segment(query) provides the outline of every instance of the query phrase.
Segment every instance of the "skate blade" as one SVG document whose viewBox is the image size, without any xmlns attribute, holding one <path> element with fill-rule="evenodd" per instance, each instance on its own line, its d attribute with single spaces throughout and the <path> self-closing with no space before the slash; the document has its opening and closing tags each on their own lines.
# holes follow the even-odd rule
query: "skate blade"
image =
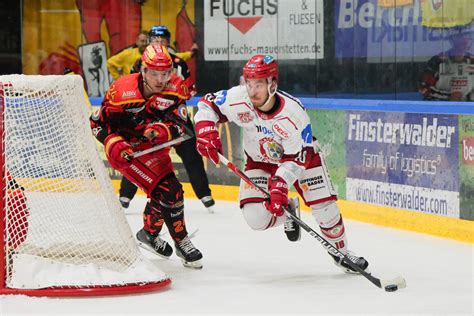
<svg viewBox="0 0 474 316">
<path fill-rule="evenodd" d="M 215 213 L 214 206 L 210 206 L 212 207 L 206 207 L 207 211 L 211 214 L 214 214 Z"/>
<path fill-rule="evenodd" d="M 169 259 L 172 254 L 172 253 L 168 256 L 163 255 L 155 251 L 153 248 L 146 244 L 141 242 L 142 241 L 138 241 L 138 246 L 148 251 L 153 254 L 165 259 Z"/>
<path fill-rule="evenodd" d="M 298 233 L 296 238 L 291 238 L 287 235 L 287 231 L 284 231 L 287 238 L 290 242 L 296 242 L 301 240 L 301 230 L 299 226 L 297 229 L 299 228 L 299 233 Z M 297 225 L 295 222 L 294 225 Z"/>
<path fill-rule="evenodd" d="M 124 209 L 126 208 L 122 208 L 123 211 L 126 216 L 131 215 L 141 215 L 142 213 L 142 211 L 138 210 L 134 209 L 136 210 L 130 208 Z"/>
<path fill-rule="evenodd" d="M 301 240 L 301 232 L 296 239 L 292 239 L 288 238 L 288 235 L 287 238 L 290 242 L 297 242 Z"/>
<path fill-rule="evenodd" d="M 284 230 L 285 234 L 287 238 L 290 242 L 296 242 L 301 240 L 301 229 L 298 225 L 297 223 L 293 223 L 293 225 L 297 228 L 295 229 L 299 230 L 296 238 L 293 239 L 291 238 L 287 235 L 287 231 Z"/>
<path fill-rule="evenodd" d="M 188 268 L 197 269 L 202 269 L 203 267 L 201 260 L 201 259 L 196 261 L 190 262 L 187 261 L 183 259 L 181 259 L 183 266 Z"/>
</svg>

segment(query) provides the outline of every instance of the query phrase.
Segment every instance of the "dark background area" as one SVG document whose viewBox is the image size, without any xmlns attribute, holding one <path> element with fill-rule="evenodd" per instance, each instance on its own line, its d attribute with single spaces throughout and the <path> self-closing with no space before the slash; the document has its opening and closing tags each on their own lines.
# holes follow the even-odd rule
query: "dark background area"
<svg viewBox="0 0 474 316">
<path fill-rule="evenodd" d="M 1 0 L 0 5 L 0 74 L 22 73 L 21 47 L 21 1 L 15 0 Z"/>
<path fill-rule="evenodd" d="M 324 1 L 324 59 L 279 60 L 280 68 L 279 88 L 300 97 L 365 98 L 411 100 L 421 100 L 421 96 L 417 91 L 418 79 L 427 62 L 432 56 L 417 56 L 417 61 L 393 57 L 392 60 L 385 58 L 384 62 L 369 62 L 367 58 L 336 58 L 335 27 L 336 14 L 334 1 Z M 208 92 L 227 88 L 238 84 L 241 71 L 244 61 L 204 61 L 204 35 L 203 12 L 205 0 L 195 0 L 195 22 L 198 34 L 196 40 L 201 49 L 201 53 L 197 58 L 197 80 L 198 94 L 202 95 Z M 0 74 L 21 73 L 22 69 L 21 50 L 22 40 L 21 20 L 22 1 L 12 0 L 2 0 L 0 4 L 0 17 L 2 21 L 0 25 Z M 357 41 L 354 35 L 354 48 Z"/>
<path fill-rule="evenodd" d="M 425 66 L 425 62 L 397 62 L 395 57 L 392 61 L 381 63 L 368 63 L 367 58 L 336 58 L 335 47 L 335 7 L 333 1 L 324 1 L 324 59 L 286 60 L 279 60 L 280 70 L 279 88 L 297 96 L 320 97 L 355 98 L 368 94 L 385 94 L 380 98 L 391 99 L 421 99 L 417 92 L 417 84 L 419 76 Z M 205 61 L 202 55 L 198 58 L 198 66 L 197 81 L 200 95 L 204 92 L 225 89 L 238 83 L 244 61 Z M 196 0 L 195 7 L 196 13 L 196 25 L 198 32 L 198 43 L 200 47 L 204 48 L 203 0 Z M 427 61 L 432 56 L 425 56 Z"/>
</svg>

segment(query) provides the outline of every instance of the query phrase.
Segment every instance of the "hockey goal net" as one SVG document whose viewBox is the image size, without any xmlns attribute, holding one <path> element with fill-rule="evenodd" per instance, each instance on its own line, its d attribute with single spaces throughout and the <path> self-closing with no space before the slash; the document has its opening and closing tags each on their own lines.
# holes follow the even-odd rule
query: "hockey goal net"
<svg viewBox="0 0 474 316">
<path fill-rule="evenodd" d="M 0 173 L 3 177 L 0 228 L 3 232 L 0 250 L 0 294 L 22 294 L 40 296 L 104 295 L 142 292 L 164 287 L 170 283 L 170 279 L 157 267 L 141 255 L 135 242 L 133 235 L 118 201 L 90 130 L 82 78 L 74 75 L 62 76 L 40 76 L 8 75 L 0 76 L 1 142 Z"/>
</svg>

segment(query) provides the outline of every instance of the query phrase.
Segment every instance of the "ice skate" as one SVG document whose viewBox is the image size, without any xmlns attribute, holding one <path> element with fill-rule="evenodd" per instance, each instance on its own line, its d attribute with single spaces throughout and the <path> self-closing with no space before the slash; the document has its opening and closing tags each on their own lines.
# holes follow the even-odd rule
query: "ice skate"
<svg viewBox="0 0 474 316">
<path fill-rule="evenodd" d="M 188 236 L 179 241 L 175 241 L 176 255 L 181 259 L 184 266 L 187 267 L 197 269 L 202 269 L 202 265 L 201 260 L 203 256 L 201 252 L 196 248 L 194 246 Z"/>
<path fill-rule="evenodd" d="M 284 230 L 286 235 L 288 239 L 289 240 L 293 242 L 299 241 L 301 237 L 301 229 L 299 226 L 291 217 L 287 216 L 287 218 L 284 224 Z M 300 210 L 299 201 L 298 197 L 293 198 L 289 199 L 288 204 L 288 210 L 294 215 L 299 218 L 300 216 Z"/>
<path fill-rule="evenodd" d="M 350 251 L 348 251 L 345 255 L 354 263 L 360 268 L 365 271 L 366 271 L 367 268 L 369 264 L 363 257 L 360 257 Z M 354 274 L 358 274 L 359 272 L 355 270 L 351 267 L 342 259 L 336 256 L 329 253 L 334 260 L 336 265 L 342 269 L 345 273 Z"/>
<path fill-rule="evenodd" d="M 136 237 L 138 241 L 138 245 L 144 249 L 145 249 L 164 258 L 168 258 L 173 254 L 173 250 L 169 243 L 162 239 L 158 235 L 154 236 L 150 233 L 142 229 L 136 233 Z"/>
<path fill-rule="evenodd" d="M 212 196 L 206 196 L 200 199 L 204 206 L 205 206 L 209 213 L 214 213 L 214 208 L 215 202 Z"/>
</svg>

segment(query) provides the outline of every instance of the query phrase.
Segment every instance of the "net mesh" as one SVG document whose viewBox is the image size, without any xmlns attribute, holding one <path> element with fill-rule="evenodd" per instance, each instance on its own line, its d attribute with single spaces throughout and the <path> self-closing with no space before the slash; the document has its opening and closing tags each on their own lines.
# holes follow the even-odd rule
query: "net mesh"
<svg viewBox="0 0 474 316">
<path fill-rule="evenodd" d="M 85 103 L 82 78 L 78 76 L 34 76 L 13 75 L 0 77 L 0 81 L 3 86 L 4 122 L 3 130 L 4 154 L 6 169 L 4 181 L 5 213 L 5 232 L 7 285 L 18 286 L 14 279 L 20 272 L 14 261 L 23 262 L 21 256 L 28 258 L 46 259 L 55 265 L 94 267 L 99 271 L 105 269 L 124 274 L 130 273 L 130 269 L 143 261 L 125 217 L 115 194 L 91 133 L 88 120 L 88 110 Z M 117 279 L 106 281 L 100 277 L 100 281 L 89 280 L 82 282 L 88 285 L 101 283 L 112 284 L 125 282 Z M 61 280 L 55 280 L 53 284 L 39 285 L 34 287 L 72 285 L 68 284 L 57 284 Z M 159 274 L 151 279 L 163 278 L 161 271 L 154 271 Z M 144 274 L 149 274 L 151 267 L 147 266 Z M 131 278 L 134 283 L 144 281 Z"/>
</svg>

